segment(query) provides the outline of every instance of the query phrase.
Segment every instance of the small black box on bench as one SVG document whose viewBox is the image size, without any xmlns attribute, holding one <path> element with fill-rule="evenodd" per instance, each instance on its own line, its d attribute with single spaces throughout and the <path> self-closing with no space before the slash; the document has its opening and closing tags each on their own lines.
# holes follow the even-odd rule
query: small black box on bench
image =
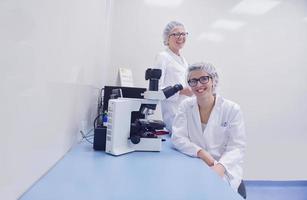
<svg viewBox="0 0 307 200">
<path fill-rule="evenodd" d="M 103 126 L 99 126 L 94 129 L 94 137 L 93 148 L 94 150 L 98 150 L 105 151 L 106 141 L 106 133 L 107 127 Z"/>
</svg>

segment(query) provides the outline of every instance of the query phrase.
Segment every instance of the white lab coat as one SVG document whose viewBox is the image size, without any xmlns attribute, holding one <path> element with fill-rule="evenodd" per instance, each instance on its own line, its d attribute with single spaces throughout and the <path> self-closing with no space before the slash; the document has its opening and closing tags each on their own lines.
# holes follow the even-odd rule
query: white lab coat
<svg viewBox="0 0 307 200">
<path fill-rule="evenodd" d="M 197 157 L 197 152 L 201 149 L 205 150 L 217 161 L 224 166 L 226 170 L 225 177 L 236 192 L 243 177 L 243 173 L 242 168 L 244 152 L 245 152 L 246 140 L 245 128 L 242 113 L 239 105 L 231 101 L 225 99 L 218 95 L 217 95 L 214 107 L 211 113 L 206 127 L 203 133 L 202 129 L 199 108 L 195 97 L 185 100 L 180 106 L 173 124 L 172 142 L 178 150 L 190 156 Z"/>
<path fill-rule="evenodd" d="M 162 70 L 162 73 L 159 84 L 159 89 L 162 89 L 168 86 L 173 86 L 179 83 L 184 87 L 186 87 L 186 76 L 188 65 L 184 57 L 175 54 L 168 48 L 164 51 L 159 53 L 155 58 L 154 67 Z M 161 106 L 162 116 L 168 130 L 171 131 L 172 123 L 177 111 L 179 104 L 187 97 L 183 95 L 179 95 L 177 92 L 175 95 L 161 102 Z"/>
</svg>

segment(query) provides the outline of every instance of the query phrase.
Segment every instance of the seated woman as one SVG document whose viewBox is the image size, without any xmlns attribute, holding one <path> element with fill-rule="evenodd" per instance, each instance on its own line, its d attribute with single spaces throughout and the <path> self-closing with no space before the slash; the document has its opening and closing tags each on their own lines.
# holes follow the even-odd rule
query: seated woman
<svg viewBox="0 0 307 200">
<path fill-rule="evenodd" d="M 226 181 L 227 181 L 234 190 L 237 191 L 242 180 L 243 176 L 242 166 L 246 143 L 246 137 L 244 123 L 242 113 L 239 105 L 216 94 L 216 88 L 218 84 L 219 77 L 214 66 L 208 63 L 197 63 L 192 65 L 188 69 L 188 76 L 187 74 L 188 83 L 194 93 L 195 97 L 187 99 L 180 104 L 178 112 L 174 120 L 172 130 L 172 141 L 176 149 L 188 155 L 202 159 L 206 164 Z"/>
</svg>

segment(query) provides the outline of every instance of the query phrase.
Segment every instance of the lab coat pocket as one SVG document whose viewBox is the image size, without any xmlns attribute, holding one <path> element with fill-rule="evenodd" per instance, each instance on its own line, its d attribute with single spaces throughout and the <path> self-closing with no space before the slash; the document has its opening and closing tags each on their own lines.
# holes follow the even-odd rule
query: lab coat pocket
<svg viewBox="0 0 307 200">
<path fill-rule="evenodd" d="M 211 143 L 210 141 L 209 145 L 211 149 L 215 149 L 218 148 L 218 149 L 222 148 L 226 145 L 227 139 L 227 127 L 219 126 L 212 129 L 211 136 Z"/>
</svg>

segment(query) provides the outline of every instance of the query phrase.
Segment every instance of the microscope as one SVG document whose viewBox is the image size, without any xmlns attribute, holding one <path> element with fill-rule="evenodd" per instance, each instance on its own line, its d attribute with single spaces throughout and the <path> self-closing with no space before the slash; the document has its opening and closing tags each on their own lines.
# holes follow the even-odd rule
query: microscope
<svg viewBox="0 0 307 200">
<path fill-rule="evenodd" d="M 161 76 L 161 69 L 152 69 L 150 68 L 146 70 L 145 76 L 145 80 L 149 80 L 149 89 L 142 94 L 144 98 L 143 99 L 133 98 L 124 98 L 110 99 L 108 105 L 108 116 L 106 140 L 106 147 L 105 152 L 112 155 L 120 155 L 135 151 L 161 151 L 162 145 L 162 139 L 156 135 L 156 130 L 162 130 L 165 126 L 164 122 L 160 120 L 153 120 L 148 118 L 156 108 L 157 104 L 161 101 L 168 98 L 184 88 L 179 83 L 173 86 L 169 86 L 159 91 L 159 80 Z"/>
</svg>

